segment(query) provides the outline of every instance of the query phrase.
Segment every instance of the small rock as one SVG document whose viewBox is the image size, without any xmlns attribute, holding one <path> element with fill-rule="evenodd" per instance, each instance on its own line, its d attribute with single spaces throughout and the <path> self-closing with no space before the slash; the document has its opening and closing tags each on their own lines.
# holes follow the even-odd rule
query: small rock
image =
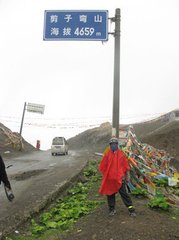
<svg viewBox="0 0 179 240">
<path fill-rule="evenodd" d="M 5 151 L 4 154 L 9 154 L 11 152 L 9 151 Z"/>
<path fill-rule="evenodd" d="M 92 235 L 92 240 L 96 240 L 97 235 L 95 234 Z"/>
</svg>

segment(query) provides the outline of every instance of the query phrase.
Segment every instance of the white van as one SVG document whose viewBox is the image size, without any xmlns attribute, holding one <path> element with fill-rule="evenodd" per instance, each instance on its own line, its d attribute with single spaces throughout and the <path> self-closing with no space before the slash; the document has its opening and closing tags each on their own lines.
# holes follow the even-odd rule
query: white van
<svg viewBox="0 0 179 240">
<path fill-rule="evenodd" d="M 69 147 L 67 142 L 65 138 L 63 137 L 55 137 L 54 139 L 53 137 L 51 148 L 51 153 L 53 157 L 53 155 L 62 154 L 67 155 L 68 153 L 68 149 Z"/>
</svg>

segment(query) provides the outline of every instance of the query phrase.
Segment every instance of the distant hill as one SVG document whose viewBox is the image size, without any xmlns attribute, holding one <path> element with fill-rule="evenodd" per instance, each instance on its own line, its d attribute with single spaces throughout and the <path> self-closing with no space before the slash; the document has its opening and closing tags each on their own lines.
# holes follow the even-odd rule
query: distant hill
<svg viewBox="0 0 179 240">
<path fill-rule="evenodd" d="M 146 121 L 147 122 L 142 122 L 134 124 L 133 125 L 135 128 L 136 133 L 137 131 L 138 137 L 143 136 L 149 134 L 150 134 L 155 131 L 155 132 L 162 131 L 166 126 L 175 121 L 179 121 L 179 110 L 176 110 L 172 111 L 159 117 L 152 120 Z"/>
<path fill-rule="evenodd" d="M 145 143 L 147 143 L 159 149 L 164 149 L 173 156 L 179 156 L 179 110 L 174 110 L 155 119 L 149 121 L 138 123 L 132 124 L 139 140 Z M 93 150 L 102 152 L 107 145 L 108 147 L 108 143 L 111 136 L 112 131 L 112 127 L 110 123 L 106 123 L 98 127 L 91 129 L 87 130 L 68 140 L 71 148 L 73 149 L 86 148 L 95 149 Z M 123 130 L 128 129 L 129 125 L 123 125 L 119 128 Z"/>
<path fill-rule="evenodd" d="M 162 127 L 161 128 L 154 131 L 145 135 L 140 137 L 140 140 L 156 147 L 156 148 L 163 149 L 164 149 L 172 155 L 175 156 L 179 156 L 179 121 L 174 121 Z"/>
<path fill-rule="evenodd" d="M 105 146 L 107 146 L 111 135 L 112 128 L 110 123 L 105 123 L 103 124 L 100 125 L 102 126 L 91 129 L 85 131 L 69 139 L 68 140 L 70 148 L 71 149 L 88 149 L 96 151 L 103 151 Z"/>
<path fill-rule="evenodd" d="M 132 124 L 139 140 L 145 143 L 147 143 L 159 149 L 164 149 L 173 156 L 179 156 L 179 110 L 174 110 L 155 119 L 149 121 L 138 123 Z M 111 123 L 104 123 L 99 127 L 94 128 L 85 131 L 68 140 L 71 149 L 87 149 L 102 152 L 108 145 L 109 139 L 111 138 L 112 128 Z M 19 134 L 13 132 L 2 124 L 0 122 L 0 153 L 2 154 L 7 151 L 9 151 L 14 154 L 15 153 L 28 152 L 36 150 L 32 145 L 27 142 L 23 138 L 21 139 Z M 120 125 L 120 131 L 128 129 L 129 125 Z"/>
<path fill-rule="evenodd" d="M 32 145 L 25 141 L 26 140 L 20 137 L 19 133 L 13 132 L 8 128 L 1 123 L 0 124 L 0 153 L 3 157 L 4 154 L 5 156 L 7 152 L 9 156 L 21 153 L 25 153 L 30 152 L 36 150 Z"/>
<path fill-rule="evenodd" d="M 174 110 L 155 119 L 151 121 L 135 124 L 133 125 L 135 130 L 136 134 L 141 141 L 149 144 L 157 148 L 166 150 L 169 153 L 173 156 L 179 156 L 179 110 Z"/>
</svg>

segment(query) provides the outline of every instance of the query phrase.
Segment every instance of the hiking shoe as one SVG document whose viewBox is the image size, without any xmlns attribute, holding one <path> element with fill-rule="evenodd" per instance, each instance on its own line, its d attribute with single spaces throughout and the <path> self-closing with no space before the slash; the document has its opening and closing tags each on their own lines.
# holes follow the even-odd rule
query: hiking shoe
<svg viewBox="0 0 179 240">
<path fill-rule="evenodd" d="M 9 201 L 12 201 L 15 197 L 11 189 L 5 186 L 5 190 L 7 197 Z"/>
<path fill-rule="evenodd" d="M 134 212 L 129 212 L 129 216 L 134 217 L 136 217 L 137 216 L 135 212 L 133 211 Z"/>
<path fill-rule="evenodd" d="M 114 209 L 113 209 L 109 211 L 109 216 L 114 216 L 116 214 L 116 210 Z"/>
<path fill-rule="evenodd" d="M 9 193 L 11 194 L 8 194 L 8 197 L 9 201 L 12 201 L 15 197 L 13 193 Z"/>
</svg>

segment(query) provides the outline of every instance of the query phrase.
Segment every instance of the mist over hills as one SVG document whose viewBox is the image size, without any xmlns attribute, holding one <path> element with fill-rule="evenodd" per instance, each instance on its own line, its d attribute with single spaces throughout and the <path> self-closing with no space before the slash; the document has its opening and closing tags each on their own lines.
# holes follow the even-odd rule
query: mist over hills
<svg viewBox="0 0 179 240">
<path fill-rule="evenodd" d="M 170 112 L 159 117 L 149 121 L 131 124 L 130 125 L 133 125 L 137 138 L 142 142 L 147 143 L 159 149 L 163 149 L 165 150 L 174 157 L 179 157 L 179 110 L 175 110 Z M 92 151 L 98 151 L 102 152 L 108 144 L 110 138 L 112 133 L 112 128 L 111 124 L 107 122 L 102 124 L 98 127 L 93 128 L 85 131 L 69 139 L 68 140 L 70 149 L 88 149 Z M 0 150 L 1 154 L 8 151 L 12 153 L 24 153 L 36 150 L 35 148 L 24 139 L 17 133 L 12 132 L 9 128 L 0 123 Z M 127 130 L 129 126 L 129 124 L 124 125 L 120 125 L 120 131 Z"/>
<path fill-rule="evenodd" d="M 174 157 L 179 156 L 179 110 L 174 110 L 155 119 L 149 121 L 132 124 L 134 128 L 137 138 L 142 142 L 147 143 L 159 149 L 164 149 Z M 112 131 L 112 127 L 110 123 L 105 123 L 98 127 L 87 130 L 81 133 L 74 137 L 69 139 L 69 143 L 71 148 L 88 148 L 93 149 L 97 151 L 103 151 L 108 144 Z M 125 125 L 121 125 L 119 130 L 128 130 L 129 124 Z"/>
</svg>

